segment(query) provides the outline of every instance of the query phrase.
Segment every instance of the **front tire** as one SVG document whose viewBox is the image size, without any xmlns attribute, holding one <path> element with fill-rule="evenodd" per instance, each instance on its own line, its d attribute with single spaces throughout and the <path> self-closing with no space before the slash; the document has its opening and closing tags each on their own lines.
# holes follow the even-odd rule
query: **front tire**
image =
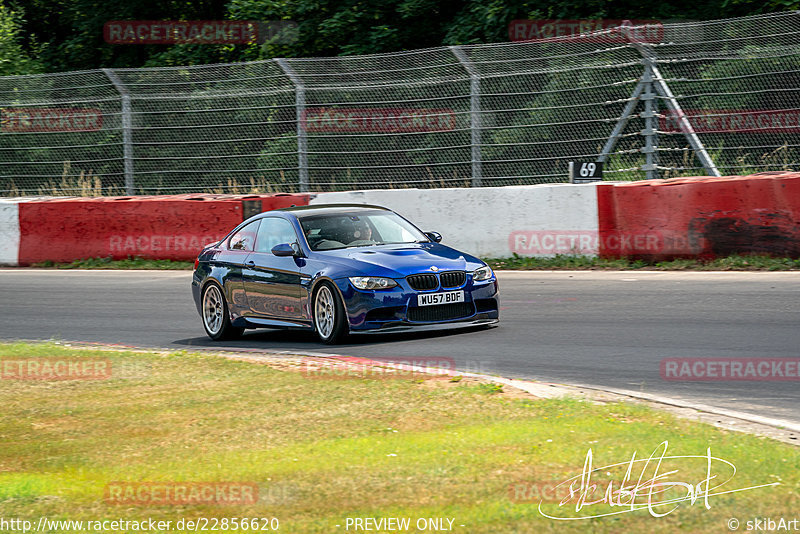
<svg viewBox="0 0 800 534">
<path fill-rule="evenodd" d="M 244 329 L 235 327 L 231 323 L 227 304 L 223 294 L 222 290 L 218 284 L 212 282 L 207 284 L 203 291 L 202 301 L 202 316 L 204 328 L 207 334 L 211 339 L 216 341 L 236 338 L 242 334 Z"/>
<path fill-rule="evenodd" d="M 342 340 L 346 335 L 348 331 L 347 324 L 347 318 L 343 304 L 336 290 L 329 283 L 324 282 L 315 293 L 313 304 L 313 311 L 315 329 L 321 341 L 326 344 L 334 344 Z"/>
</svg>

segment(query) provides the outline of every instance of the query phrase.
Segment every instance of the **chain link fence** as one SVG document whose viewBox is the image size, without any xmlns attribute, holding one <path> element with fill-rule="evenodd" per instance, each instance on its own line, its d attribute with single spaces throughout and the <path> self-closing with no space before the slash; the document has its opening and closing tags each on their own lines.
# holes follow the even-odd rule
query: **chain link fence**
<svg viewBox="0 0 800 534">
<path fill-rule="evenodd" d="M 379 55 L 284 59 L 206 66 L 101 70 L 0 78 L 0 195 L 56 194 L 77 195 L 212 192 L 223 193 L 321 191 L 374 188 L 502 186 L 566 181 L 569 161 L 603 161 L 606 180 L 632 180 L 718 173 L 724 175 L 800 168 L 800 11 L 732 19 L 620 28 L 593 33 L 523 42 L 446 47 Z"/>
</svg>

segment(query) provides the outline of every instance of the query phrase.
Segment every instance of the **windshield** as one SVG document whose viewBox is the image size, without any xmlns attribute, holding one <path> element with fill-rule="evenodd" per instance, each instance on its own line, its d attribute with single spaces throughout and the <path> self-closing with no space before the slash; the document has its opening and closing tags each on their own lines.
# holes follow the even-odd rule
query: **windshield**
<svg viewBox="0 0 800 534">
<path fill-rule="evenodd" d="M 412 243 L 430 241 L 427 237 L 412 225 L 393 212 L 387 211 L 362 211 L 338 212 L 329 214 L 308 216 L 300 219 L 301 226 L 311 249 L 315 251 L 329 250 L 353 247 L 387 244 Z"/>
</svg>

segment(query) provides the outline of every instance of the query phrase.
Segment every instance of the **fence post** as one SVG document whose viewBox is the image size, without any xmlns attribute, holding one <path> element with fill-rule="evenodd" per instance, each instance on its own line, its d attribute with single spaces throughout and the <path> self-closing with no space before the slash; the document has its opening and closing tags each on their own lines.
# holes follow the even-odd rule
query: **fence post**
<svg viewBox="0 0 800 534">
<path fill-rule="evenodd" d="M 682 130 L 690 145 L 694 150 L 696 155 L 709 175 L 717 177 L 722 176 L 707 151 L 680 105 L 655 64 L 650 65 L 653 76 L 655 88 L 661 97 L 665 99 L 666 106 L 675 114 Z"/>
<path fill-rule="evenodd" d="M 101 70 L 109 79 L 121 97 L 121 120 L 123 144 L 123 159 L 125 183 L 126 194 L 131 195 L 135 195 L 133 140 L 132 139 L 132 111 L 130 94 L 127 88 L 122 82 L 114 71 L 110 69 L 105 68 Z"/>
<path fill-rule="evenodd" d="M 279 66 L 290 79 L 295 86 L 296 106 L 297 138 L 298 156 L 299 192 L 307 192 L 309 189 L 309 183 L 307 151 L 307 137 L 304 123 L 306 103 L 305 98 L 305 87 L 302 80 L 284 58 L 275 58 L 276 62 Z"/>
<path fill-rule="evenodd" d="M 640 116 L 645 119 L 645 129 L 641 132 L 645 139 L 645 146 L 640 150 L 645 154 L 646 164 L 642 167 L 646 172 L 646 176 L 648 180 L 658 178 L 658 171 L 656 162 L 657 150 L 657 121 L 654 120 L 656 113 L 654 103 L 656 96 L 653 91 L 653 79 L 651 67 L 648 63 L 645 67 L 645 71 L 642 79 L 644 83 L 645 91 L 639 98 L 644 101 L 645 106 L 645 110 Z"/>
<path fill-rule="evenodd" d="M 449 46 L 450 49 L 465 69 L 470 77 L 470 119 L 471 141 L 472 179 L 472 187 L 480 187 L 482 183 L 481 127 L 480 82 L 480 76 L 472 61 L 460 46 Z"/>
<path fill-rule="evenodd" d="M 652 47 L 643 44 L 630 36 L 629 28 L 624 28 L 625 34 L 630 44 L 641 54 L 646 71 L 645 75 L 650 75 L 656 91 L 664 100 L 667 107 L 675 116 L 685 137 L 708 174 L 717 177 L 722 176 L 681 107 L 677 99 L 667 84 L 657 65 L 657 59 Z"/>
<path fill-rule="evenodd" d="M 627 101 L 626 105 L 613 130 L 596 160 L 598 162 L 605 163 L 616 146 L 626 127 L 633 115 L 633 112 L 637 106 L 644 88 L 644 80 L 640 79 L 630 97 Z"/>
</svg>

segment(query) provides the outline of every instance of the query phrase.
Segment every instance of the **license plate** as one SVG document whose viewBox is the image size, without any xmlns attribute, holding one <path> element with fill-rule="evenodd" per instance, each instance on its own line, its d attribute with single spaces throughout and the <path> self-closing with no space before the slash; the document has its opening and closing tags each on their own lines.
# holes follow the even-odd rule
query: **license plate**
<svg viewBox="0 0 800 534">
<path fill-rule="evenodd" d="M 464 302 L 464 290 L 460 291 L 454 291 L 426 294 L 418 294 L 418 306 L 424 306 Z"/>
</svg>

